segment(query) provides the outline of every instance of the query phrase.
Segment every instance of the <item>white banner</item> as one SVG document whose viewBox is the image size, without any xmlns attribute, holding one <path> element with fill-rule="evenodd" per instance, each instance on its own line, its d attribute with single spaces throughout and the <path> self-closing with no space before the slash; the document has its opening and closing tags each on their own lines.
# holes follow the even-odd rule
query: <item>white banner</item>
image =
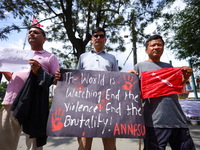
<svg viewBox="0 0 200 150">
<path fill-rule="evenodd" d="M 3 72 L 27 72 L 30 70 L 30 66 L 29 63 L 28 65 L 29 59 L 33 58 L 34 54 L 35 51 L 29 50 L 18 49 L 10 48 L 7 48 L 0 50 L 0 71 Z"/>
</svg>

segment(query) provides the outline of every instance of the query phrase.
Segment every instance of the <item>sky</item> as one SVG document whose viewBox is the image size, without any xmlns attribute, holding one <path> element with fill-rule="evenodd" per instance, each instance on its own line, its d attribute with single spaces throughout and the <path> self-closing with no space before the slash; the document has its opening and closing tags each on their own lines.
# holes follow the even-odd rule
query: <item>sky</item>
<svg viewBox="0 0 200 150">
<path fill-rule="evenodd" d="M 10 34 L 8 36 L 9 39 L 1 41 L 0 39 L 0 50 L 4 48 L 10 48 L 23 49 L 24 43 L 24 41 L 26 41 L 25 45 L 25 49 L 29 50 L 30 48 L 26 38 L 27 34 L 27 30 L 22 30 L 22 31 L 18 33 L 14 31 Z M 122 71 L 124 72 L 128 70 L 133 69 L 133 54 L 132 52 L 127 62 L 126 60 L 132 49 L 132 43 L 130 42 L 130 38 L 126 38 L 125 40 L 126 46 L 126 51 L 124 52 L 110 52 L 115 56 L 118 61 L 118 65 L 122 67 Z M 169 49 L 165 48 L 162 56 L 161 59 L 163 62 L 168 62 L 171 60 L 174 67 L 188 66 L 188 62 L 187 60 L 179 61 L 175 59 L 175 55 Z M 137 62 L 141 62 L 149 59 L 145 51 L 145 47 L 142 45 L 137 45 Z M 44 47 L 44 49 L 50 52 L 51 52 L 50 48 L 55 46 L 56 44 L 56 48 L 57 48 L 61 50 L 63 46 L 59 43 L 53 42 L 45 42 Z M 10 25 L 10 24 L 14 23 L 17 25 L 22 26 L 22 21 L 20 20 L 9 19 L 5 21 L 0 21 L 0 26 L 3 27 L 8 24 Z M 149 25 L 145 31 L 145 33 L 152 34 L 155 28 L 155 23 L 154 23 L 150 25 Z M 177 0 L 173 8 L 176 6 L 181 6 L 179 7 L 184 8 L 184 4 L 181 0 Z M 43 29 L 45 30 L 45 28 L 49 23 L 50 25 L 50 21 L 45 21 L 40 24 L 44 25 Z M 122 36 L 126 35 L 130 35 L 130 30 L 127 30 L 121 33 Z M 162 23 L 162 20 L 157 21 L 161 23 Z"/>
</svg>

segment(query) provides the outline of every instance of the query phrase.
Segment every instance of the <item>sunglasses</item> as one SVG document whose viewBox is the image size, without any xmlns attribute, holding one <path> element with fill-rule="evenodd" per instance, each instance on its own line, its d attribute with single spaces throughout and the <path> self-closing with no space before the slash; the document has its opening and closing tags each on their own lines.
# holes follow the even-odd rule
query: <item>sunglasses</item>
<svg viewBox="0 0 200 150">
<path fill-rule="evenodd" d="M 92 36 L 96 39 L 99 37 L 102 39 L 105 38 L 105 35 L 102 34 L 98 35 L 96 34 Z"/>
</svg>

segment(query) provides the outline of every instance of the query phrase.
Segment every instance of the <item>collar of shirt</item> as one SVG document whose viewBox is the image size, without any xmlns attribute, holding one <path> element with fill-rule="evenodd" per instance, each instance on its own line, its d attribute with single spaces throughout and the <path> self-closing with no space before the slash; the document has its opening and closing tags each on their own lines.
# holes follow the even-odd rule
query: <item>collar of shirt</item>
<svg viewBox="0 0 200 150">
<path fill-rule="evenodd" d="M 96 53 L 96 54 L 105 53 L 105 50 L 103 50 L 99 52 L 98 53 L 94 50 L 91 50 L 91 53 Z"/>
<path fill-rule="evenodd" d="M 35 51 L 34 55 L 35 54 L 41 54 L 47 52 L 44 50 L 40 50 L 42 51 Z"/>
</svg>

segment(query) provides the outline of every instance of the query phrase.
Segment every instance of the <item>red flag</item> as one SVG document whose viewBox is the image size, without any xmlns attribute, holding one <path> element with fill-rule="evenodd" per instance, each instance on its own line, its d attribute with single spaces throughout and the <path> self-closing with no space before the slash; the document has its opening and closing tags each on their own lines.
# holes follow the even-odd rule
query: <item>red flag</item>
<svg viewBox="0 0 200 150">
<path fill-rule="evenodd" d="M 172 68 L 165 68 L 153 71 L 142 71 L 141 74 L 141 98 L 143 99 L 148 98 L 157 97 L 174 94 L 182 94 L 182 72 L 180 67 L 174 67 Z"/>
<path fill-rule="evenodd" d="M 32 25 L 40 27 L 43 27 L 43 25 L 39 24 L 37 24 L 38 22 L 35 17 L 34 15 L 33 17 L 33 21 Z"/>
</svg>

